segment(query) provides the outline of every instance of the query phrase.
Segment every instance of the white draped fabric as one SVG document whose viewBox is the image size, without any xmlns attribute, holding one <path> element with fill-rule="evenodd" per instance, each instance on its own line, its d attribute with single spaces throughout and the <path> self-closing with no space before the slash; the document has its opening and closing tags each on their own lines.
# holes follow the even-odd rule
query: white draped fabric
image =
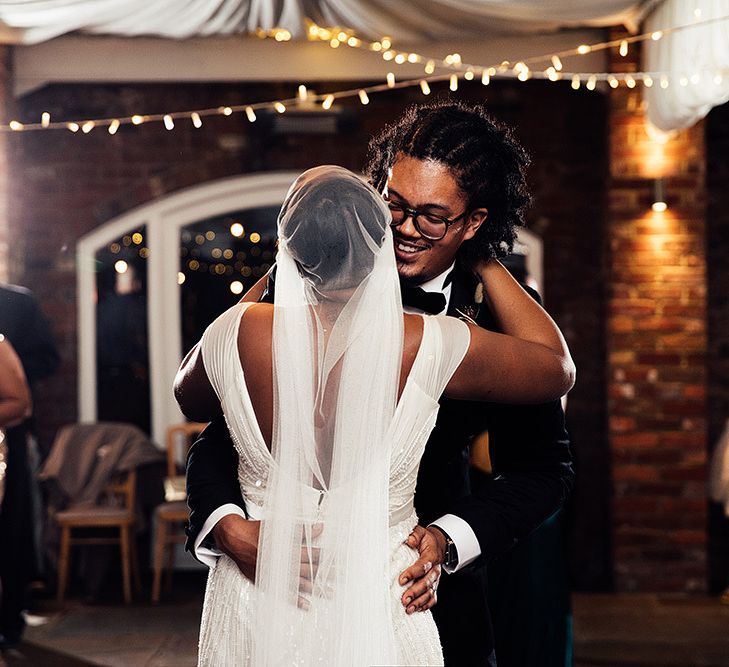
<svg viewBox="0 0 729 667">
<path fill-rule="evenodd" d="M 646 89 L 647 115 L 650 122 L 659 129 L 669 131 L 690 126 L 705 116 L 711 108 L 729 101 L 729 0 L 665 0 L 646 20 L 645 31 L 649 31 L 690 24 L 715 18 L 728 17 L 726 21 L 721 21 L 673 33 L 656 42 L 648 42 L 645 50 L 643 67 L 646 71 L 670 73 L 670 85 L 666 90 L 657 85 Z M 679 83 L 684 77 L 686 85 Z"/>
<path fill-rule="evenodd" d="M 0 0 L 0 20 L 12 28 L 20 29 L 22 43 L 36 43 L 75 31 L 122 36 L 155 35 L 174 38 L 249 33 L 258 28 L 286 28 L 295 36 L 304 35 L 305 17 L 326 25 L 336 25 L 354 29 L 361 36 L 374 39 L 387 35 L 402 41 L 432 39 L 447 39 L 488 34 L 543 31 L 575 26 L 636 25 L 650 0 L 456 0 L 153 0 Z"/>
</svg>

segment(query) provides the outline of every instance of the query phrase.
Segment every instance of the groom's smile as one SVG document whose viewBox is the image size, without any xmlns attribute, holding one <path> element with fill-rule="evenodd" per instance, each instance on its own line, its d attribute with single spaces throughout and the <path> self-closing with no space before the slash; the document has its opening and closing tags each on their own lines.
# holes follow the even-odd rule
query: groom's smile
<svg viewBox="0 0 729 667">
<path fill-rule="evenodd" d="M 445 271 L 452 265 L 461 244 L 474 236 L 485 216 L 485 209 L 467 212 L 468 202 L 453 173 L 446 165 L 436 161 L 419 159 L 400 153 L 396 158 L 388 178 L 385 194 L 391 205 L 407 209 L 407 213 L 400 223 L 393 225 L 394 248 L 398 272 L 404 282 L 415 285 L 421 284 Z M 448 226 L 445 236 L 437 241 L 423 237 L 413 219 L 414 211 L 419 215 L 429 215 L 456 221 Z"/>
</svg>

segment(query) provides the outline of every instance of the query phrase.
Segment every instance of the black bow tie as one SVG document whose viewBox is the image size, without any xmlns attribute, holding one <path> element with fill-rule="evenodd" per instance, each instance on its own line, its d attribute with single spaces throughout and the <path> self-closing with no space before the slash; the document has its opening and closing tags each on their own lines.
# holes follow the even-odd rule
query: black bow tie
<svg viewBox="0 0 729 667">
<path fill-rule="evenodd" d="M 406 287 L 402 286 L 401 290 L 403 306 L 419 309 L 426 313 L 435 314 L 441 313 L 446 307 L 447 302 L 445 296 L 440 292 L 427 292 L 419 287 Z"/>
</svg>

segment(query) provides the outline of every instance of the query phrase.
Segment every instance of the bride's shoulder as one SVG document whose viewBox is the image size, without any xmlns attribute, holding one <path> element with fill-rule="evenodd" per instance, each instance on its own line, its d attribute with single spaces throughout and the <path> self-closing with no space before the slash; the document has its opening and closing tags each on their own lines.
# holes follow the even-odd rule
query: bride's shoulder
<svg viewBox="0 0 729 667">
<path fill-rule="evenodd" d="M 243 310 L 240 321 L 239 334 L 248 337 L 266 334 L 272 332 L 274 305 L 266 303 L 241 303 L 236 306 L 239 310 Z"/>
</svg>

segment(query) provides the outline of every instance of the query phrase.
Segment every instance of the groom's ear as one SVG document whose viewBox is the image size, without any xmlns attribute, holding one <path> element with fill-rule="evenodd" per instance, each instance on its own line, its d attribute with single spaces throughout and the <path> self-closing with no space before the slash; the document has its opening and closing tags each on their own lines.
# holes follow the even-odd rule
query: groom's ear
<svg viewBox="0 0 729 667">
<path fill-rule="evenodd" d="M 464 230 L 463 241 L 473 238 L 482 224 L 485 222 L 488 216 L 488 210 L 484 208 L 479 208 L 472 211 L 469 215 Z"/>
</svg>

